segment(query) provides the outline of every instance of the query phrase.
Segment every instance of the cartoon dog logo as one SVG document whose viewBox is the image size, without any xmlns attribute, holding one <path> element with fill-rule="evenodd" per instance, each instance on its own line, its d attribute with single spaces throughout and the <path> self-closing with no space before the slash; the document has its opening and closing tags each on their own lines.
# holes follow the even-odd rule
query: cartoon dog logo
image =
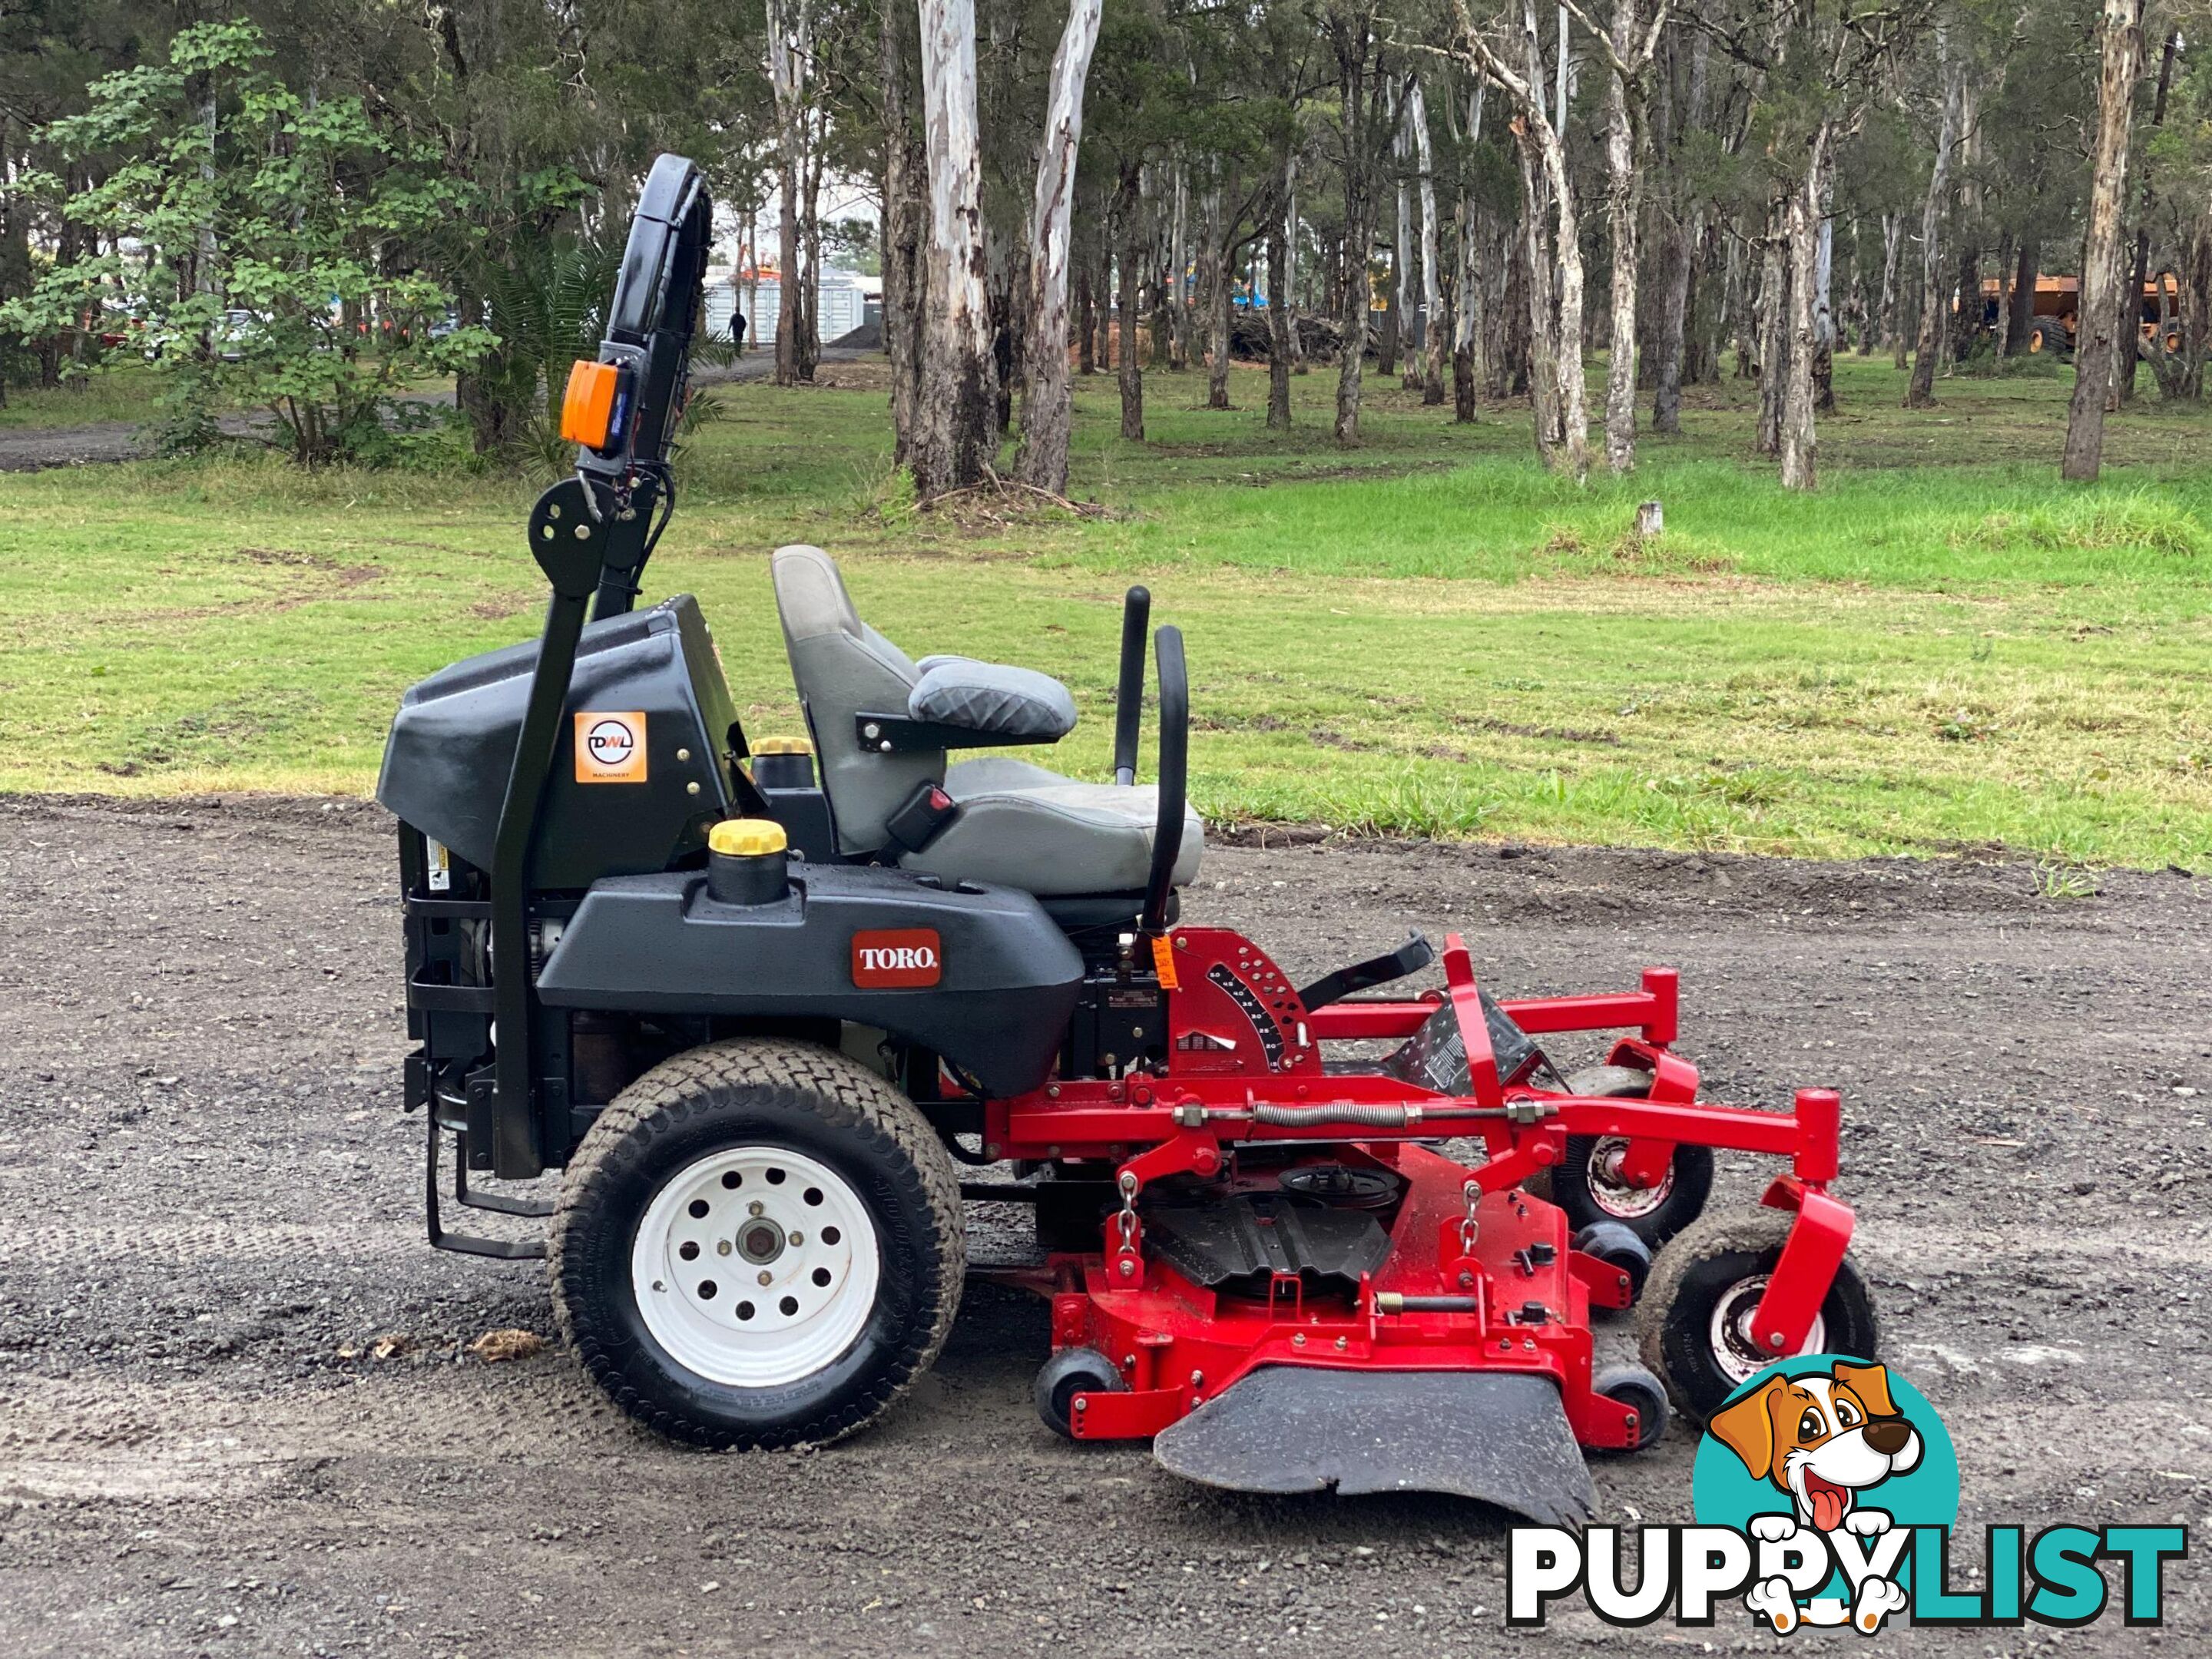
<svg viewBox="0 0 2212 1659">
<path fill-rule="evenodd" d="M 1918 1467 L 1924 1449 L 1922 1436 L 1893 1403 L 1887 1367 L 1838 1360 L 1828 1374 L 1778 1375 L 1712 1417 L 1707 1431 L 1736 1455 L 1754 1480 L 1770 1482 L 1790 1499 L 1791 1513 L 1754 1515 L 1750 1522 L 1752 1535 L 1761 1541 L 1784 1543 L 1804 1530 L 1869 1540 L 1891 1529 L 1890 1513 L 1861 1502 L 1861 1493 Z M 1850 1625 L 1869 1633 L 1906 1603 L 1906 1590 L 1893 1579 L 1870 1575 L 1861 1582 L 1847 1608 L 1842 1598 L 1819 1597 L 1800 1607 L 1786 1578 L 1774 1577 L 1753 1585 L 1744 1599 L 1753 1612 L 1765 1613 L 1780 1634 L 1799 1624 Z"/>
</svg>

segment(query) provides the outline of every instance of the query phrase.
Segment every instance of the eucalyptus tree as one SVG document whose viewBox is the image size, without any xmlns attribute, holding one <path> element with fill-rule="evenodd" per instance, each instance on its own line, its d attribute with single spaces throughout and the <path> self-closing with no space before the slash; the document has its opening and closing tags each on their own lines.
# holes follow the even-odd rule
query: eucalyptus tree
<svg viewBox="0 0 2212 1659">
<path fill-rule="evenodd" d="M 2091 179 L 2082 263 L 2075 370 L 2061 474 L 2069 481 L 2094 482 L 2100 472 L 2107 398 L 2111 392 L 2115 352 L 2134 349 L 2133 295 L 2126 296 L 2130 316 L 2122 319 L 2121 220 L 2124 201 L 2136 83 L 2142 70 L 2143 0 L 2103 0 L 2098 23 L 2100 72 L 2097 118 L 2091 150 Z"/>
</svg>

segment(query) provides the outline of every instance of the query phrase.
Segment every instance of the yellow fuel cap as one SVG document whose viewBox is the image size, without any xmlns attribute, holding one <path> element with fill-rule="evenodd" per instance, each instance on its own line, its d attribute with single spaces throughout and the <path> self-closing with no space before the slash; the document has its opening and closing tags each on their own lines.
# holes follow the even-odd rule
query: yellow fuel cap
<svg viewBox="0 0 2212 1659">
<path fill-rule="evenodd" d="M 712 854 L 726 856 L 755 857 L 785 852 L 788 843 L 784 826 L 770 819 L 739 818 L 720 822 L 712 828 L 708 842 Z"/>
<path fill-rule="evenodd" d="M 753 755 L 811 755 L 813 751 L 810 741 L 802 737 L 774 736 L 760 738 L 751 743 L 750 746 Z"/>
</svg>

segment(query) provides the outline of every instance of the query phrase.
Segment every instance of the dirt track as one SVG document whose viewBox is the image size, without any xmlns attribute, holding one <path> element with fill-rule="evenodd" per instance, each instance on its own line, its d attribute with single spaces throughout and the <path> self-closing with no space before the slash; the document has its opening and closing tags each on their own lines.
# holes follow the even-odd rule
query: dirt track
<svg viewBox="0 0 2212 1659">
<path fill-rule="evenodd" d="M 1037 1424 L 1027 1400 L 1047 1331 L 1036 1306 L 975 1291 L 937 1372 L 881 1427 L 817 1455 L 715 1457 L 679 1451 L 632 1430 L 559 1354 L 490 1364 L 460 1351 L 489 1330 L 551 1328 L 539 1269 L 434 1255 L 420 1237 L 420 1121 L 399 1114 L 396 920 L 385 820 L 373 808 L 0 800 L 0 1643 L 12 1654 L 1030 1652 L 1158 1654 L 1504 1651 L 1500 1517 L 1443 1500 L 1259 1501 L 1205 1493 L 1163 1474 L 1142 1449 L 1071 1449 Z M 2025 868 L 1882 862 L 1828 866 L 1565 850 L 1510 857 L 1492 848 L 1211 851 L 1191 911 L 1247 928 L 1301 973 L 1387 945 L 1407 925 L 1467 930 L 1488 983 L 1524 992 L 1626 985 L 1647 960 L 1683 968 L 1686 1046 L 1722 1098 L 1781 1101 L 1791 1083 L 1832 1082 L 1846 1091 L 1845 1192 L 1861 1206 L 1860 1253 L 1881 1297 L 1888 1353 L 1944 1409 L 1964 1464 L 1966 1523 L 2212 1520 L 2212 1242 L 2194 1199 L 2212 1153 L 2212 893 L 2181 875 L 2113 875 L 2093 899 L 2039 900 Z M 1597 1469 L 1610 1518 L 1687 1519 L 1689 1437 L 1651 1454 Z M 2039 1651 L 2057 1632 L 1889 1632 L 1882 1650 Z M 2209 1601 L 2197 1562 L 2169 1569 L 2172 1650 L 2202 1650 Z M 2161 1638 L 2113 1618 L 2063 1637 L 2067 1651 L 2136 1651 Z M 1644 1643 L 1786 1647 L 1725 1616 L 1711 1632 L 1644 1631 Z M 1559 1645 L 1579 1650 L 1631 1639 L 1583 1616 L 1554 1620 Z M 1724 1159 L 1721 1199 L 1748 1200 L 1757 1176 Z M 386 1333 L 410 1339 L 395 1358 L 368 1357 Z"/>
</svg>

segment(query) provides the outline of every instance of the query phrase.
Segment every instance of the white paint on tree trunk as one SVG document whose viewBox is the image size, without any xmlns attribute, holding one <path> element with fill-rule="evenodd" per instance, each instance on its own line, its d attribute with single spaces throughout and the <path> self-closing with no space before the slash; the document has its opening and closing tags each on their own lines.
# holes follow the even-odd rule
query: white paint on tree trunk
<svg viewBox="0 0 2212 1659">
<path fill-rule="evenodd" d="M 994 369 L 985 287 L 985 252 L 981 202 L 981 164 L 976 111 L 975 11 L 972 0 L 919 0 L 926 148 L 930 208 L 927 248 L 928 293 L 921 399 L 913 461 L 918 492 L 925 497 L 981 482 L 995 450 L 996 419 Z"/>
<path fill-rule="evenodd" d="M 1443 398 L 1443 362 L 1448 351 L 1447 325 L 1439 263 L 1432 142 L 1422 87 L 1417 77 L 1410 87 L 1407 118 L 1412 133 L 1417 173 L 1420 218 L 1419 245 L 1425 310 L 1422 375 L 1425 404 L 1440 404 Z"/>
<path fill-rule="evenodd" d="M 776 125 L 780 212 L 780 292 L 775 342 L 775 382 L 785 386 L 797 382 L 803 351 L 799 336 L 806 319 L 802 266 L 800 205 L 806 156 L 806 108 L 813 54 L 811 0 L 768 0 L 766 15 L 769 74 Z"/>
<path fill-rule="evenodd" d="M 1084 88 L 1100 27 L 1102 0 L 1071 0 L 1068 16 L 1051 67 L 1043 137 L 1030 216 L 1030 339 L 1027 352 L 1019 477 L 1031 485 L 1061 495 L 1066 488 L 1072 407 L 1067 362 L 1068 305 L 1072 249 L 1071 219 L 1081 134 Z"/>
</svg>

